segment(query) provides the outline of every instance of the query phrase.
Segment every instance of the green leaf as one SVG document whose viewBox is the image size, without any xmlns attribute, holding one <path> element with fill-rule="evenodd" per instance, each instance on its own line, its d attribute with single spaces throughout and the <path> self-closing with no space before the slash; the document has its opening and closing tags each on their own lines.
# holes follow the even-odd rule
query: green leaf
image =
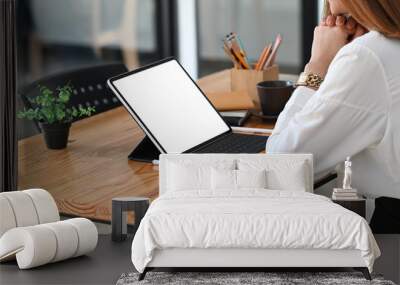
<svg viewBox="0 0 400 285">
<path fill-rule="evenodd" d="M 40 120 L 40 116 L 38 116 L 37 111 L 36 109 L 27 109 L 29 110 L 24 109 L 23 111 L 19 111 L 17 114 L 17 117 L 20 119 L 36 120 Z"/>
<path fill-rule="evenodd" d="M 63 121 L 65 118 L 66 114 L 64 110 L 60 108 L 58 108 L 57 110 L 56 108 L 55 114 L 57 121 Z"/>
<path fill-rule="evenodd" d="M 79 113 L 77 109 L 74 107 L 72 109 L 72 115 L 74 118 L 78 117 Z"/>
<path fill-rule="evenodd" d="M 42 107 L 41 112 L 46 122 L 50 123 L 51 124 L 55 122 L 56 121 L 56 117 L 55 114 L 52 109 L 48 108 L 43 108 Z"/>
<path fill-rule="evenodd" d="M 25 109 L 17 113 L 18 118 L 24 119 L 41 121 L 46 123 L 65 122 L 69 121 L 73 118 L 83 115 L 90 115 L 91 110 L 82 108 L 83 112 L 74 107 L 68 108 L 67 106 L 73 92 L 73 89 L 70 83 L 69 83 L 61 87 L 56 88 L 56 90 L 52 90 L 46 86 L 39 85 L 39 95 L 33 98 L 28 98 L 34 108 L 29 109 Z"/>
<path fill-rule="evenodd" d="M 96 112 L 95 111 L 95 108 L 90 106 L 90 107 L 85 108 L 81 107 L 79 109 L 79 115 L 77 116 L 82 117 L 86 116 L 88 117 L 92 115 L 92 113 Z"/>
<path fill-rule="evenodd" d="M 58 102 L 62 103 L 66 103 L 69 102 L 70 98 L 72 94 L 72 88 L 68 85 L 65 86 L 60 88 L 58 88 L 59 95 L 58 93 Z"/>
</svg>

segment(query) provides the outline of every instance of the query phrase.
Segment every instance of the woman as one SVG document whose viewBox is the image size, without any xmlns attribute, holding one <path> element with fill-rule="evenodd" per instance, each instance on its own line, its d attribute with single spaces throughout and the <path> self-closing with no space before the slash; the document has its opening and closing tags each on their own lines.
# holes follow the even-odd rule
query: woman
<svg viewBox="0 0 400 285">
<path fill-rule="evenodd" d="M 387 196 L 400 199 L 400 0 L 329 0 L 330 14 L 315 30 L 311 59 L 305 68 L 298 87 L 278 119 L 275 129 L 267 144 L 267 153 L 281 152 L 314 153 L 316 175 L 333 169 L 337 164 L 341 163 L 349 156 L 353 157 L 353 187 L 368 197 Z"/>
</svg>

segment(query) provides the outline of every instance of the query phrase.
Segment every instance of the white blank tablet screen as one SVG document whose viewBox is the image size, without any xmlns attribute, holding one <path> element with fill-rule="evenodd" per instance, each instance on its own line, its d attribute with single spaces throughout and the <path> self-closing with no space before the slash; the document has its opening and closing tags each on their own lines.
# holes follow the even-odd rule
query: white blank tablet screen
<svg viewBox="0 0 400 285">
<path fill-rule="evenodd" d="M 230 129 L 195 85 L 179 64 L 174 59 L 167 62 L 134 74 L 129 75 L 123 78 L 113 81 L 113 84 L 144 124 L 167 153 L 181 153 L 228 131 Z"/>
</svg>

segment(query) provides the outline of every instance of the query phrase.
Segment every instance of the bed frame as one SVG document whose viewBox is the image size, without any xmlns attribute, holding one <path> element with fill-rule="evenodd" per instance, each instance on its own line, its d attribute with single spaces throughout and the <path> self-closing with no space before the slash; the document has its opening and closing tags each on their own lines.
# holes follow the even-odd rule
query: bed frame
<svg viewBox="0 0 400 285">
<path fill-rule="evenodd" d="M 267 269 L 273 269 L 284 268 L 288 271 L 295 269 L 319 269 L 324 268 L 328 269 L 347 268 L 352 268 L 362 272 L 367 281 L 372 279 L 359 250 L 304 249 L 257 249 L 235 248 L 220 248 L 216 249 L 210 248 L 205 249 L 187 248 L 171 248 L 169 249 L 159 249 L 154 252 L 153 258 L 142 273 L 139 276 L 139 280 L 143 280 L 147 272 L 154 269 L 159 269 L 184 268 L 185 270 L 197 268 L 206 269 L 209 271 L 214 271 L 220 268 L 229 269 L 229 271 L 249 271 Z M 308 166 L 306 191 L 313 193 L 313 159 L 311 154 L 286 154 L 268 155 L 268 158 L 263 154 L 214 154 L 210 155 L 198 154 L 188 154 L 182 155 L 164 154 L 160 156 L 160 183 L 159 187 L 160 195 L 166 192 L 167 178 L 167 161 L 187 159 L 194 160 L 210 160 L 247 158 L 261 156 L 265 159 L 274 159 L 303 160 Z"/>
<path fill-rule="evenodd" d="M 242 272 L 248 270 L 252 271 L 255 269 L 262 271 L 266 269 L 279 268 L 284 268 L 288 270 L 297 268 L 306 269 L 319 269 L 324 268 L 328 269 L 339 268 L 353 268 L 354 270 L 361 271 L 367 280 L 372 279 L 359 250 L 336 250 L 302 249 L 215 249 L 171 248 L 173 249 L 156 250 L 152 260 L 145 269 L 139 276 L 139 280 L 144 280 L 146 273 L 157 268 L 164 268 L 207 269 L 207 271 L 213 271 L 218 268 L 222 268 Z"/>
</svg>

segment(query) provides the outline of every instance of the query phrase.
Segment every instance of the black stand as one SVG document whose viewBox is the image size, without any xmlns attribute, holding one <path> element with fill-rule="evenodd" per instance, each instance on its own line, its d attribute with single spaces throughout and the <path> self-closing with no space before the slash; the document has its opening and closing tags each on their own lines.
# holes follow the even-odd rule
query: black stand
<svg viewBox="0 0 400 285">
<path fill-rule="evenodd" d="M 145 277 L 147 272 L 152 270 L 152 268 L 150 268 L 146 267 L 143 272 L 139 274 L 138 281 L 142 281 Z"/>
<path fill-rule="evenodd" d="M 144 138 L 135 148 L 128 156 L 129 160 L 132 160 L 144 162 L 151 162 L 154 160 L 158 160 L 159 158 L 160 152 L 156 146 L 153 143 L 146 135 Z"/>
<path fill-rule="evenodd" d="M 369 271 L 367 267 L 356 267 L 358 268 L 354 268 L 354 270 L 359 271 L 361 271 L 365 278 L 367 280 L 371 281 L 372 279 Z"/>
</svg>

